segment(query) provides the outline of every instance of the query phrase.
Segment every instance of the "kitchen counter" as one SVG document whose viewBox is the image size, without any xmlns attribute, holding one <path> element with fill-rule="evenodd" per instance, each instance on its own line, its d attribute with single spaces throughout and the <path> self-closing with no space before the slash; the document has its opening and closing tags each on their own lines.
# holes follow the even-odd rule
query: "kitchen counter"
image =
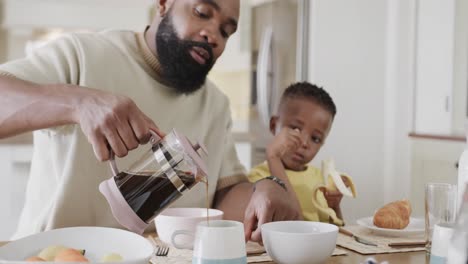
<svg viewBox="0 0 468 264">
<path fill-rule="evenodd" d="M 465 136 L 461 135 L 441 135 L 429 134 L 425 134 L 412 132 L 408 134 L 410 138 L 421 139 L 443 140 L 448 141 L 453 141 L 464 142 L 466 141 Z"/>
</svg>

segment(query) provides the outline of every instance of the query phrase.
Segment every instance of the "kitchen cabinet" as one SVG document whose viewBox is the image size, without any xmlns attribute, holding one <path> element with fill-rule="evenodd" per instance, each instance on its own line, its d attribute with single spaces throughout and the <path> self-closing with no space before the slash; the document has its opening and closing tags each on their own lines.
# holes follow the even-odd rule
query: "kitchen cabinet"
<svg viewBox="0 0 468 264">
<path fill-rule="evenodd" d="M 419 0 L 417 6 L 416 59 L 416 75 L 414 109 L 414 131 L 421 133 L 441 134 L 464 133 L 464 122 L 467 117 L 467 113 L 468 49 L 468 2 L 464 0 Z"/>
<path fill-rule="evenodd" d="M 0 217 L 1 221 L 0 230 L 0 241 L 8 240 L 15 230 L 17 225 L 20 214 L 24 203 L 26 186 L 29 175 L 30 166 L 32 155 L 32 145 L 28 144 L 0 144 L 0 166 L 1 170 L 0 177 Z"/>
<path fill-rule="evenodd" d="M 412 156 L 411 183 L 411 196 L 410 198 L 413 209 L 413 216 L 422 217 L 424 216 L 424 208 L 425 184 L 429 182 L 442 182 L 446 183 L 457 184 L 457 163 L 465 145 L 465 141 L 457 140 L 422 138 L 417 136 L 412 138 Z"/>
<path fill-rule="evenodd" d="M 462 0 L 457 0 L 455 29 L 454 62 L 454 79 L 453 102 L 453 133 L 461 134 L 465 134 L 465 123 L 467 118 L 468 102 L 467 103 L 468 89 L 468 1 Z"/>
<path fill-rule="evenodd" d="M 251 164 L 251 142 L 245 141 L 237 141 L 235 145 L 238 157 L 241 163 L 246 169 L 246 171 L 250 171 L 248 170 L 255 164 Z"/>
<path fill-rule="evenodd" d="M 71 0 L 67 1 L 55 0 L 42 1 L 28 0 L 3 0 L 3 13 L 4 15 L 2 23 L 3 27 L 11 29 L 16 28 L 57 28 L 80 29 L 97 30 L 111 28 L 139 30 L 143 30 L 149 21 L 151 16 L 152 1 L 140 0 L 135 0 L 131 1 L 121 0 L 108 1 L 104 0 Z"/>
<path fill-rule="evenodd" d="M 452 102 L 453 80 L 455 28 L 455 8 L 456 0 L 426 0 L 418 2 L 416 58 L 416 79 L 415 102 L 415 132 L 439 134 L 447 134 L 451 132 L 452 127 Z"/>
</svg>

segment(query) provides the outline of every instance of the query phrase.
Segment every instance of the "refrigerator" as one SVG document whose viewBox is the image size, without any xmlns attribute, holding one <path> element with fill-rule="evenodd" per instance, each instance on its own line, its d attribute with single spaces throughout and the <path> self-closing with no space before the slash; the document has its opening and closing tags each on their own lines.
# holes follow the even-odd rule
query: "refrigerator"
<svg viewBox="0 0 468 264">
<path fill-rule="evenodd" d="M 285 88 L 293 82 L 307 80 L 308 66 L 310 0 L 286 0 L 256 1 L 252 0 L 250 8 L 251 25 L 250 30 L 251 72 L 251 100 L 249 118 L 249 132 L 251 139 L 251 165 L 254 166 L 266 160 L 266 147 L 273 137 L 269 127 L 270 117 L 276 113 L 280 98 Z"/>
</svg>

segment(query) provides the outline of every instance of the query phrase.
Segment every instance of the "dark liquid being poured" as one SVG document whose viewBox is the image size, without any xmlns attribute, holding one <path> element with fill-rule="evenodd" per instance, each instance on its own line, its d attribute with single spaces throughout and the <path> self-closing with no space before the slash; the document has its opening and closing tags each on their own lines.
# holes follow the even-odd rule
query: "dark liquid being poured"
<svg viewBox="0 0 468 264">
<path fill-rule="evenodd" d="M 114 179 L 122 194 L 127 202 L 133 210 L 141 219 L 147 223 L 149 223 L 163 210 L 180 197 L 182 193 L 178 191 L 174 185 L 164 173 L 158 175 L 154 175 L 155 172 L 142 172 L 138 174 L 130 174 L 126 172 L 120 172 Z M 184 184 L 186 188 L 190 189 L 197 183 L 193 174 L 176 170 L 175 171 Z"/>
<path fill-rule="evenodd" d="M 200 180 L 205 184 L 205 198 L 206 216 L 207 224 L 209 227 L 209 208 L 210 206 L 208 193 L 209 191 L 208 187 L 209 187 L 208 179 L 206 177 L 204 180 Z"/>
</svg>

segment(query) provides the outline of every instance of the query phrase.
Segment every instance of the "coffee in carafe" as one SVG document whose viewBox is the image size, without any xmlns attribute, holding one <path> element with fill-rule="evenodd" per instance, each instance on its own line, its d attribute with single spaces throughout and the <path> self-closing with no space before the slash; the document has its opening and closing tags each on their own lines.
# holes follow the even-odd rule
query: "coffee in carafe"
<svg viewBox="0 0 468 264">
<path fill-rule="evenodd" d="M 174 130 L 162 139 L 153 134 L 151 149 L 128 169 L 120 172 L 117 168 L 115 161 L 111 159 L 111 167 L 115 177 L 101 183 L 100 190 L 109 202 L 113 215 L 120 224 L 132 231 L 141 234 L 151 221 L 161 212 L 199 182 L 206 181 L 207 171 L 206 166 L 201 156 L 207 154 L 206 149 L 198 143 L 194 145 L 185 137 Z"/>
</svg>

